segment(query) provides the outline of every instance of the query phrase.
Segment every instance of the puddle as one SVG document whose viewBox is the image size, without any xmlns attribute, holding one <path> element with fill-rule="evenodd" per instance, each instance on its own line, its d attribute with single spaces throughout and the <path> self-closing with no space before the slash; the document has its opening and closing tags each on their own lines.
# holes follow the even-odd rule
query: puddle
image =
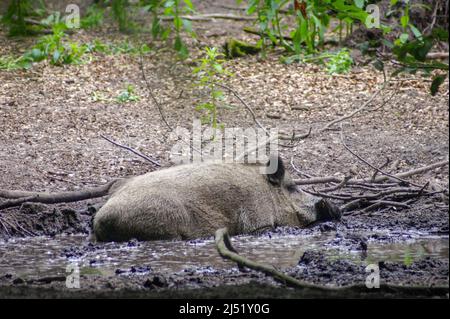
<svg viewBox="0 0 450 319">
<path fill-rule="evenodd" d="M 0 276 L 9 273 L 25 278 L 66 275 L 66 268 L 72 263 L 77 263 L 80 267 L 81 274 L 98 274 L 111 275 L 115 273 L 116 269 L 129 269 L 133 266 L 146 269 L 150 268 L 158 272 L 174 273 L 186 270 L 184 269 L 210 266 L 217 269 L 234 267 L 233 263 L 222 260 L 218 255 L 212 240 L 202 240 L 189 242 L 171 241 L 140 242 L 136 245 L 108 243 L 96 245 L 97 249 L 89 248 L 85 249 L 88 244 L 86 236 L 69 236 L 22 238 L 13 239 L 6 242 L 0 242 Z M 240 253 L 256 261 L 271 264 L 280 269 L 295 266 L 305 250 L 321 250 L 328 258 L 337 259 L 349 259 L 367 264 L 379 261 L 388 261 L 408 264 L 428 256 L 442 260 L 449 260 L 449 238 L 440 236 L 432 237 L 420 237 L 392 243 L 368 242 L 367 258 L 362 261 L 360 252 L 351 252 L 326 245 L 336 235 L 332 232 L 317 235 L 301 236 L 275 235 L 270 238 L 266 236 L 255 237 L 251 236 L 242 236 L 233 238 L 233 244 Z M 64 252 L 68 247 L 75 247 L 77 251 L 83 252 L 81 256 L 67 258 Z"/>
</svg>

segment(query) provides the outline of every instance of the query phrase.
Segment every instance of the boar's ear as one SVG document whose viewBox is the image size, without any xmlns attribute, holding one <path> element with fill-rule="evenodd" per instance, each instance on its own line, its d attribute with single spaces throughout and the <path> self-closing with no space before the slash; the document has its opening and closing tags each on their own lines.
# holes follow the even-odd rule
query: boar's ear
<svg viewBox="0 0 450 319">
<path fill-rule="evenodd" d="M 266 165 L 265 170 L 265 175 L 267 179 L 270 183 L 274 185 L 281 186 L 283 182 L 285 174 L 285 168 L 281 158 L 279 156 L 275 155 L 270 155 L 269 160 Z"/>
</svg>

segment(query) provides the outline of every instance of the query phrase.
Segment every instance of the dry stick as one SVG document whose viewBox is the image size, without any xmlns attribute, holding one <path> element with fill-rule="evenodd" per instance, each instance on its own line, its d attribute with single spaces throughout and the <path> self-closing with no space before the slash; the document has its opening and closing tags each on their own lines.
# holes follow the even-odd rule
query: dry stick
<svg viewBox="0 0 450 319">
<path fill-rule="evenodd" d="M 142 76 L 146 85 L 148 91 L 151 98 L 154 102 L 157 107 L 157 108 L 164 123 L 170 131 L 173 131 L 173 129 L 167 121 L 164 114 L 162 110 L 162 107 L 154 95 L 146 76 L 144 67 L 143 58 L 142 52 L 141 51 L 140 58 L 140 67 Z"/>
<path fill-rule="evenodd" d="M 142 158 L 150 162 L 156 166 L 161 167 L 161 164 L 147 156 L 148 155 L 143 154 L 140 152 L 132 148 L 122 144 L 118 143 L 107 137 L 103 135 L 100 135 L 100 138 L 101 137 L 114 145 L 129 151 Z"/>
<path fill-rule="evenodd" d="M 253 120 L 258 126 L 259 127 L 264 130 L 264 132 L 268 135 L 270 135 L 267 130 L 258 120 L 253 110 L 240 96 L 236 91 L 229 87 L 223 84 L 219 83 L 216 83 L 214 84 L 225 89 L 232 93 L 244 106 L 247 109 L 251 115 L 253 119 Z"/>
<path fill-rule="evenodd" d="M 178 17 L 185 20 L 196 21 L 209 21 L 213 19 L 223 19 L 227 20 L 246 21 L 251 21 L 256 20 L 256 17 L 245 16 L 229 14 L 213 13 L 209 14 L 191 15 L 185 15 Z M 161 20 L 167 20 L 169 21 L 174 20 L 175 17 L 169 16 L 163 16 L 158 18 Z"/>
<path fill-rule="evenodd" d="M 386 162 L 378 168 L 381 169 L 385 168 L 390 162 L 390 159 L 388 158 L 386 158 Z M 373 175 L 372 176 L 371 181 L 372 183 L 375 179 L 379 171 L 377 170 L 376 169 Z"/>
<path fill-rule="evenodd" d="M 163 121 L 165 125 L 166 125 L 170 132 L 173 132 L 174 130 L 170 124 L 168 122 L 163 112 L 161 104 L 158 101 L 153 93 L 153 92 L 147 79 L 145 72 L 142 51 L 140 54 L 140 67 L 141 73 L 145 83 L 150 96 L 156 106 Z M 198 150 L 183 139 L 177 139 L 180 141 L 189 146 L 189 148 L 197 152 L 202 155 L 202 151 Z"/>
<path fill-rule="evenodd" d="M 404 172 L 393 175 L 393 176 L 397 177 L 395 179 L 408 177 L 426 172 L 437 168 L 445 166 L 449 164 L 449 160 L 448 159 L 446 160 L 440 161 L 423 167 Z M 374 180 L 374 183 L 379 183 L 389 179 L 389 177 L 387 176 L 380 176 Z"/>
<path fill-rule="evenodd" d="M 399 202 L 384 200 L 378 200 L 368 202 L 373 204 L 363 209 L 361 212 L 366 212 L 372 210 L 381 206 L 396 206 L 406 208 L 410 208 L 410 205 Z"/>
<path fill-rule="evenodd" d="M 394 179 L 409 177 L 423 173 L 437 168 L 445 166 L 449 164 L 449 159 L 431 164 L 423 167 L 400 173 L 393 175 L 395 177 Z M 343 180 L 333 176 L 326 176 L 324 177 L 316 177 L 305 179 L 294 179 L 293 182 L 297 185 L 310 185 L 314 184 L 335 183 L 339 183 Z M 371 179 L 369 178 L 367 179 L 357 179 L 348 181 L 347 185 L 360 185 L 367 186 L 366 183 L 371 183 Z M 387 176 L 378 176 L 372 183 L 380 183 L 391 178 Z M 373 186 L 380 187 L 389 187 L 394 185 L 389 184 L 389 185 L 380 184 Z"/>
<path fill-rule="evenodd" d="M 266 134 L 268 136 L 270 136 L 270 134 L 266 128 L 259 122 L 254 111 L 253 110 L 241 97 L 237 92 L 230 87 L 226 85 L 219 83 L 213 83 L 216 85 L 231 92 L 242 104 L 248 110 L 257 126 L 261 128 Z M 298 137 L 297 138 L 299 141 L 299 144 L 300 140 L 305 138 L 309 136 L 311 133 L 312 128 L 310 128 L 308 132 Z M 280 144 L 277 145 L 284 147 L 294 147 L 297 145 L 290 146 L 278 143 Z"/>
<path fill-rule="evenodd" d="M 373 100 L 377 97 L 379 93 L 385 89 L 386 85 L 386 83 L 379 89 L 359 108 L 347 115 L 345 115 L 326 124 L 323 128 L 318 131 L 322 132 L 327 130 L 332 126 L 337 123 L 341 122 L 350 118 L 354 116 L 358 113 L 365 109 L 367 106 L 371 104 Z"/>
<path fill-rule="evenodd" d="M 327 188 L 325 188 L 318 191 L 320 192 L 329 192 L 338 190 L 342 188 L 349 182 L 352 177 L 350 174 L 349 176 L 345 176 L 340 183 L 334 186 Z"/>
<path fill-rule="evenodd" d="M 312 176 L 299 170 L 295 165 L 293 161 L 294 157 L 292 155 L 291 158 L 290 163 L 293 169 L 298 173 L 307 177 L 307 178 L 311 178 Z"/>
<path fill-rule="evenodd" d="M 51 204 L 73 202 L 106 196 L 108 194 L 109 190 L 119 179 L 115 179 L 104 185 L 79 191 L 64 192 L 58 193 L 37 192 L 19 191 L 4 190 L 0 189 L 0 198 L 17 199 L 16 201 L 7 201 L 0 204 L 0 209 L 4 209 L 21 205 L 26 202 L 37 202 L 47 204 Z"/>
<path fill-rule="evenodd" d="M 402 182 L 408 184 L 421 188 L 423 187 L 423 185 L 419 185 L 409 181 L 407 181 L 394 175 L 385 172 L 370 163 L 350 149 L 346 144 L 344 139 L 343 132 L 342 123 L 341 125 L 341 130 L 340 135 L 341 137 L 341 141 L 346 150 L 350 152 L 351 154 L 370 167 L 377 171 L 381 174 L 397 180 Z"/>
<path fill-rule="evenodd" d="M 428 53 L 426 57 L 428 59 L 444 59 L 449 58 L 449 52 L 430 52 L 432 53 Z"/>
<path fill-rule="evenodd" d="M 242 104 L 248 110 L 257 126 L 261 128 L 266 134 L 268 136 L 270 136 L 270 134 L 266 128 L 259 122 L 254 111 L 253 110 L 241 97 L 237 92 L 230 87 L 226 85 L 219 83 L 213 83 L 216 85 L 231 92 Z M 299 140 L 303 139 L 309 136 L 311 132 L 311 128 L 310 128 L 308 133 L 305 134 L 298 137 Z M 281 144 L 277 144 L 283 147 L 291 147 Z"/>
</svg>

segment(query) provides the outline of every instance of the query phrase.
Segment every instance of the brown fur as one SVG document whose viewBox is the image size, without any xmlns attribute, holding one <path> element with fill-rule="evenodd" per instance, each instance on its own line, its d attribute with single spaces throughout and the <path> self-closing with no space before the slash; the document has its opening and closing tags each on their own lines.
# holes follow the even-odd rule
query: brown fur
<svg viewBox="0 0 450 319">
<path fill-rule="evenodd" d="M 325 207 L 325 213 L 334 217 L 335 210 L 329 203 L 301 192 L 291 185 L 289 176 L 285 176 L 284 168 L 280 160 L 279 167 L 276 173 L 268 175 L 261 174 L 259 165 L 229 164 L 214 162 L 176 166 L 121 181 L 112 191 L 111 197 L 94 217 L 94 232 L 98 241 L 122 241 L 134 238 L 143 240 L 178 239 L 189 239 L 213 235 L 216 230 L 227 226 L 231 235 L 249 233 L 262 229 L 279 225 L 306 226 L 320 219 L 328 219 L 318 215 L 318 207 Z"/>
</svg>

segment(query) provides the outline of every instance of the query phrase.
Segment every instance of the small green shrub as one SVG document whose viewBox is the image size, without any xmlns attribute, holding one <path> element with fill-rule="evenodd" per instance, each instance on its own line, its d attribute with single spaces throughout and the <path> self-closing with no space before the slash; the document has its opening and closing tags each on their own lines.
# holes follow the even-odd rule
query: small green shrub
<svg viewBox="0 0 450 319">
<path fill-rule="evenodd" d="M 196 106 L 196 110 L 206 112 L 201 118 L 202 123 L 209 123 L 213 129 L 217 129 L 218 115 L 218 107 L 220 106 L 220 102 L 224 100 L 224 93 L 218 84 L 222 84 L 223 80 L 220 76 L 232 76 L 232 74 L 223 67 L 222 63 L 224 62 L 223 56 L 224 55 L 218 52 L 217 48 L 211 48 L 205 47 L 205 56 L 197 61 L 200 65 L 192 70 L 193 74 L 198 77 L 198 81 L 197 86 L 204 89 L 208 90 L 209 94 L 209 98 L 208 102 L 202 103 Z"/>
<path fill-rule="evenodd" d="M 81 28 L 86 29 L 88 29 L 98 27 L 103 23 L 104 17 L 104 9 L 95 4 L 88 7 L 86 14 L 81 20 L 80 23 Z"/>
<path fill-rule="evenodd" d="M 120 103 L 136 102 L 140 100 L 139 96 L 135 95 L 135 90 L 133 85 L 129 84 L 128 84 L 126 88 L 117 96 L 116 101 Z"/>
</svg>

